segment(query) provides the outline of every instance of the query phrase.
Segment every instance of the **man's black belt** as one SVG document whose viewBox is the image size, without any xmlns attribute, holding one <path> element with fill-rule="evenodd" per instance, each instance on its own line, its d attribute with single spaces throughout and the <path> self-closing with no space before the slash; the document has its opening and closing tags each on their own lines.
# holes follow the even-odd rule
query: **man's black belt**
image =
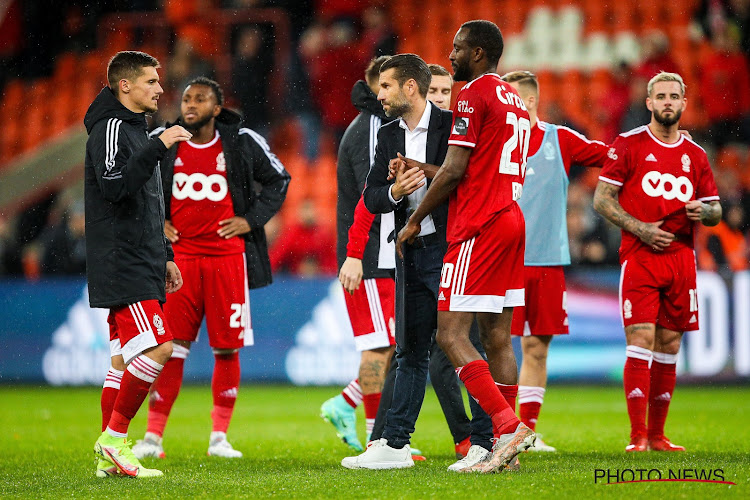
<svg viewBox="0 0 750 500">
<path fill-rule="evenodd" d="M 424 248 L 426 247 L 445 243 L 445 240 L 436 232 L 425 236 L 420 236 L 416 237 L 414 241 L 411 245 L 414 248 Z"/>
</svg>

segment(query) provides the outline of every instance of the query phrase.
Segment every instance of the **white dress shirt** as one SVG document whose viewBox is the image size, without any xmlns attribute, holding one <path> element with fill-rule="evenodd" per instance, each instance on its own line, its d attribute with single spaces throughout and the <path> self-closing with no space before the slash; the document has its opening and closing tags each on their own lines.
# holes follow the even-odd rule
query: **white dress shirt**
<svg viewBox="0 0 750 500">
<path fill-rule="evenodd" d="M 405 131 L 405 157 L 415 160 L 422 163 L 426 163 L 426 151 L 428 130 L 431 114 L 431 103 L 428 101 L 419 122 L 412 132 L 407 125 L 403 118 L 399 118 L 399 126 Z M 408 202 L 409 212 L 413 212 L 425 196 L 427 189 L 427 182 L 412 193 L 407 196 Z M 419 236 L 425 236 L 436 232 L 435 225 L 430 214 L 422 220 Z M 394 204 L 399 204 L 403 199 L 396 201 L 393 198 L 391 191 L 392 187 L 388 191 L 389 197 Z"/>
</svg>

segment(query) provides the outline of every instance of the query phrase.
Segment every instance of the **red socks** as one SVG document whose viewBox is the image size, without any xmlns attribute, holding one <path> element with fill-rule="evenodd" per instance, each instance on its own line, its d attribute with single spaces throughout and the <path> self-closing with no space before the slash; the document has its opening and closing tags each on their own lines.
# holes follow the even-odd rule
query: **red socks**
<svg viewBox="0 0 750 500">
<path fill-rule="evenodd" d="M 493 423 L 493 429 L 495 436 L 512 432 L 517 428 L 519 421 L 506 399 L 495 384 L 490 372 L 488 363 L 484 360 L 475 360 L 462 367 L 455 369 L 470 394 L 491 418 Z"/>
<path fill-rule="evenodd" d="M 212 381 L 212 388 L 214 408 L 211 414 L 213 425 L 213 431 L 223 432 L 226 433 L 229 426 L 237 396 L 240 380 L 240 371 L 239 352 L 236 351 L 230 354 L 215 354 L 215 363 Z"/>
<path fill-rule="evenodd" d="M 346 388 L 342 391 L 341 395 L 345 400 L 351 407 L 356 409 L 363 401 L 363 395 L 357 378 L 348 384 Z"/>
<path fill-rule="evenodd" d="M 115 401 L 111 417 L 107 427 L 118 434 L 127 434 L 129 423 L 135 415 L 148 394 L 150 388 L 164 366 L 142 354 L 132 360 L 128 366 L 122 378 L 120 390 Z"/>
<path fill-rule="evenodd" d="M 648 438 L 652 439 L 664 436 L 664 427 L 668 412 L 669 406 L 675 386 L 676 380 L 676 369 L 677 355 L 653 352 L 653 362 L 650 373 L 650 385 L 648 419 Z"/>
<path fill-rule="evenodd" d="M 374 424 L 381 398 L 382 392 L 363 395 L 363 401 L 366 423 L 366 431 L 368 435 L 371 434 Z"/>
<path fill-rule="evenodd" d="M 534 431 L 543 401 L 544 395 L 546 391 L 544 387 L 524 386 L 519 386 L 518 394 L 519 410 L 520 418 L 523 423 Z"/>
<path fill-rule="evenodd" d="M 177 344 L 173 344 L 173 355 L 165 365 L 159 377 L 153 385 L 149 402 L 149 412 L 148 417 L 147 432 L 162 436 L 172 407 L 178 396 L 183 379 L 184 367 L 184 363 L 189 351 L 189 349 Z"/>
<path fill-rule="evenodd" d="M 501 384 L 496 382 L 495 383 L 499 390 L 511 409 L 515 412 L 516 410 L 516 400 L 518 392 L 518 385 L 509 385 Z"/>
<path fill-rule="evenodd" d="M 631 438 L 640 437 L 645 437 L 647 433 L 646 422 L 646 412 L 649 399 L 650 377 L 650 367 L 652 359 L 652 351 L 636 346 L 627 346 L 623 380 L 628 412 L 631 424 Z"/>
<path fill-rule="evenodd" d="M 102 392 L 101 399 L 102 425 L 102 432 L 105 430 L 110 420 L 117 396 L 119 392 L 123 375 L 123 372 L 110 367 L 105 379 Z"/>
</svg>

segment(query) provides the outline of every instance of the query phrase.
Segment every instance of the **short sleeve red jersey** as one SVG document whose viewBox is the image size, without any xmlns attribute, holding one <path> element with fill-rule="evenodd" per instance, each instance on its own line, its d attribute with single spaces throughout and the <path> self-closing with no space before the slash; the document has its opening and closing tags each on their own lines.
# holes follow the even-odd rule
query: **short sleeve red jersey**
<svg viewBox="0 0 750 500">
<path fill-rule="evenodd" d="M 646 125 L 619 135 L 613 144 L 599 178 L 600 180 L 620 187 L 619 203 L 627 213 L 644 222 L 664 221 L 660 229 L 675 234 L 676 238 L 665 251 L 669 252 L 694 247 L 694 223 L 687 218 L 685 206 L 689 200 L 712 201 L 720 199 L 706 153 L 700 146 L 683 136 L 675 143 L 669 145 L 657 139 Z M 653 251 L 633 234 L 623 230 L 620 251 L 620 261 L 624 261 L 635 252 L 643 249 Z"/>
<path fill-rule="evenodd" d="M 219 221 L 231 218 L 235 215 L 226 177 L 226 165 L 221 141 L 217 130 L 215 138 L 207 144 L 179 143 L 175 160 L 170 207 L 170 220 L 179 233 L 179 239 L 173 246 L 175 254 L 186 255 L 207 255 L 211 256 L 241 253 L 245 250 L 244 240 L 240 237 L 226 239 L 219 236 L 216 232 L 220 229 Z"/>
<path fill-rule="evenodd" d="M 453 126 L 448 145 L 471 148 L 472 150 L 464 176 L 457 188 L 450 195 L 447 240 L 452 243 L 464 241 L 476 235 L 487 221 L 520 198 L 525 172 L 529 144 L 530 126 L 529 116 L 524 104 L 514 89 L 495 74 L 485 74 L 463 86 L 458 96 L 453 112 Z"/>
</svg>

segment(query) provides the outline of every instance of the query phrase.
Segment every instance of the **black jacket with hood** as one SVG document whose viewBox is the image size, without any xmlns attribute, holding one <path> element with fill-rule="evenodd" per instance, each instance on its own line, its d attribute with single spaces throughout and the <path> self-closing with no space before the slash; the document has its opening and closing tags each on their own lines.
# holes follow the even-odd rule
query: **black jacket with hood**
<svg viewBox="0 0 750 500">
<path fill-rule="evenodd" d="M 337 257 L 339 269 L 347 256 L 348 232 L 353 223 L 355 208 L 363 191 L 368 173 L 375 156 L 378 131 L 381 125 L 392 120 L 385 115 L 381 104 L 365 81 L 361 80 L 354 85 L 351 95 L 352 104 L 361 112 L 348 127 L 341 141 L 338 153 L 337 168 L 338 195 L 337 204 Z M 370 229 L 369 236 L 362 260 L 363 268 L 363 278 L 393 277 L 393 268 L 379 268 L 380 245 L 387 241 L 388 235 L 381 235 L 381 215 L 377 214 Z"/>
<path fill-rule="evenodd" d="M 166 301 L 165 287 L 166 263 L 174 258 L 171 245 L 164 235 L 164 202 L 159 163 L 167 149 L 159 138 L 148 139 L 145 114 L 132 112 L 123 106 L 106 86 L 91 104 L 83 120 L 88 133 L 85 162 L 85 201 L 87 270 L 89 301 L 92 307 L 112 308 L 146 300 Z"/>
<path fill-rule="evenodd" d="M 249 128 L 240 128 L 241 116 L 225 107 L 215 119 L 215 126 L 219 133 L 225 158 L 228 189 L 232 200 L 235 215 L 245 218 L 251 228 L 250 232 L 244 235 L 247 260 L 249 288 L 259 288 L 272 283 L 271 268 L 264 226 L 279 210 L 285 198 L 291 177 L 277 157 L 273 154 L 264 138 Z M 174 169 L 178 146 L 175 145 L 166 152 L 161 163 L 163 174 L 162 180 L 163 190 L 166 194 L 165 201 L 166 214 L 169 219 Z M 161 133 L 170 123 L 151 132 L 152 137 Z M 179 120 L 175 124 L 183 125 Z"/>
</svg>

